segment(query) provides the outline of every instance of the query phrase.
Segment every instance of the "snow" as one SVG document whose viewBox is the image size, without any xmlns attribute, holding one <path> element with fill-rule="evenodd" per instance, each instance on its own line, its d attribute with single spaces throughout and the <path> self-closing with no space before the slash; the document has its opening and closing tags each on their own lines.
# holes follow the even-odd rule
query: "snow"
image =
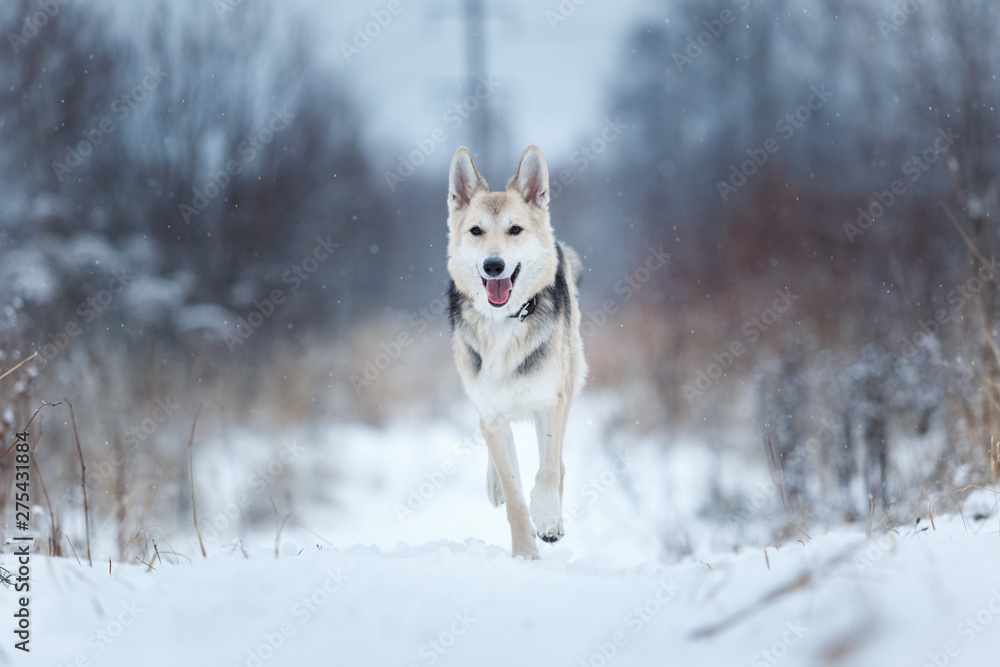
<svg viewBox="0 0 1000 667">
<path fill-rule="evenodd" d="M 747 498 L 766 475 L 732 454 L 723 458 L 691 439 L 617 434 L 615 402 L 606 396 L 584 395 L 570 415 L 564 512 L 574 508 L 564 541 L 540 545 L 542 561 L 511 560 L 505 513 L 488 505 L 485 490 L 486 453 L 470 405 L 456 404 L 454 417 L 434 422 L 398 420 L 381 427 L 339 424 L 276 439 L 249 432 L 234 434 L 235 449 L 199 442 L 195 461 L 199 514 L 209 557 L 202 558 L 192 533 L 161 530 L 154 566 L 109 563 L 98 531 L 93 569 L 70 558 L 32 558 L 32 653 L 28 658 L 4 641 L 0 662 L 45 665 L 489 665 L 822 665 L 992 665 L 1000 648 L 1000 552 L 995 493 L 983 490 L 966 500 L 964 520 L 939 501 L 932 529 L 927 520 L 866 536 L 864 526 L 804 526 L 798 537 L 764 549 L 760 531 L 741 531 L 725 515 L 710 516 L 706 499 L 714 482 Z M 254 524 L 218 520 L 241 494 L 255 512 L 295 509 L 275 557 L 274 518 Z M 538 463 L 529 424 L 515 428 L 526 489 Z M 741 516 L 749 524 L 785 523 L 772 498 L 766 496 Z M 7 591 L 3 616 L 9 619 L 14 595 Z M 288 499 L 315 498 L 301 507 Z M 10 570 L 9 553 L 0 560 Z"/>
<path fill-rule="evenodd" d="M 161 566 L 149 574 L 143 566 L 121 566 L 111 577 L 103 567 L 83 568 L 68 559 L 36 559 L 34 664 L 85 664 L 126 665 L 140 658 L 145 665 L 292 665 L 309 664 L 370 665 L 452 664 L 456 665 L 601 664 L 602 651 L 622 665 L 670 664 L 770 664 L 763 651 L 790 664 L 818 664 L 843 651 L 854 665 L 921 664 L 935 654 L 955 653 L 948 664 L 990 664 L 1000 646 L 1000 580 L 997 535 L 964 531 L 959 521 L 950 520 L 931 530 L 868 543 L 857 531 L 838 531 L 769 551 L 770 569 L 759 551 L 667 566 L 651 563 L 635 568 L 603 568 L 583 559 L 569 562 L 570 552 L 558 549 L 531 563 L 510 559 L 506 549 L 480 540 L 442 541 L 384 551 L 375 547 L 307 548 L 300 555 L 275 558 L 264 548 L 249 555 L 218 552 L 208 559 Z M 768 604 L 761 601 L 804 578 L 806 583 Z"/>
</svg>

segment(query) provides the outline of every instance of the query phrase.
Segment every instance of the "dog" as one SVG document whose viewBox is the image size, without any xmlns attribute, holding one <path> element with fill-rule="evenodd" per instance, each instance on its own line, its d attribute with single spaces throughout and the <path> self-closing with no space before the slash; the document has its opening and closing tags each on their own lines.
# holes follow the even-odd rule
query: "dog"
<svg viewBox="0 0 1000 667">
<path fill-rule="evenodd" d="M 455 361 L 466 393 L 480 414 L 480 430 L 488 447 L 487 494 L 494 507 L 505 503 L 512 536 L 512 557 L 539 559 L 535 536 L 552 543 L 563 537 L 562 498 L 565 470 L 562 460 L 563 438 L 571 402 L 584 384 L 587 368 L 582 344 L 577 289 L 583 266 L 577 253 L 555 239 L 549 216 L 549 180 L 546 162 L 537 146 L 528 146 L 504 192 L 490 192 L 465 146 L 457 149 L 450 167 L 448 210 L 449 315 Z M 510 421 L 534 419 L 538 443 L 540 464 L 530 496 L 530 510 L 524 499 Z"/>
</svg>

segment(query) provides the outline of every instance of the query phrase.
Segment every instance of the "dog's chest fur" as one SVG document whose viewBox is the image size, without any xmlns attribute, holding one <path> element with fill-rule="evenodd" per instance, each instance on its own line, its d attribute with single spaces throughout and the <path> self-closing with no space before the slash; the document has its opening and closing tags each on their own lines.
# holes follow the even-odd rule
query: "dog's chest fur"
<svg viewBox="0 0 1000 667">
<path fill-rule="evenodd" d="M 488 316 L 475 309 L 470 298 L 459 291 L 453 282 L 449 287 L 450 319 L 453 332 L 456 358 L 466 391 L 482 413 L 525 414 L 553 401 L 560 388 L 561 368 L 567 350 L 571 302 L 563 268 L 563 253 L 559 247 L 558 269 L 554 282 L 536 294 L 534 311 L 522 319 L 517 318 Z"/>
</svg>

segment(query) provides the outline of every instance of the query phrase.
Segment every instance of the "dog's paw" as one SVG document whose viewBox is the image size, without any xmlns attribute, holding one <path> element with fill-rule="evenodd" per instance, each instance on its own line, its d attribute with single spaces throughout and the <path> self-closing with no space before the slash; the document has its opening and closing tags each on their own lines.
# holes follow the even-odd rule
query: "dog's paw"
<svg viewBox="0 0 1000 667">
<path fill-rule="evenodd" d="M 550 543 L 556 542 L 564 536 L 564 533 L 561 525 L 552 532 L 546 533 L 539 532 L 538 536 L 544 541 Z"/>
<path fill-rule="evenodd" d="M 488 466 L 486 483 L 487 487 L 487 493 L 489 500 L 494 507 L 498 507 L 503 504 L 505 500 L 503 490 L 495 467 L 491 458 L 488 462 Z"/>
<path fill-rule="evenodd" d="M 564 529 L 559 498 L 557 490 L 545 491 L 536 487 L 532 492 L 531 496 L 530 515 L 536 531 L 539 538 L 546 542 L 552 543 L 557 541 L 564 536 Z"/>
</svg>

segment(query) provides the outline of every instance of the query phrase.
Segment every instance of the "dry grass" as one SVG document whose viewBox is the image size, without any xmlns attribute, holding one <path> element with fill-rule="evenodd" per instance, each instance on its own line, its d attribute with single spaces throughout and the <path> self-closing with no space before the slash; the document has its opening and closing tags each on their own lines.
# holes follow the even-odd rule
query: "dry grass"
<svg viewBox="0 0 1000 667">
<path fill-rule="evenodd" d="M 71 405 L 72 441 L 56 426 L 45 447 L 55 452 L 44 468 L 54 493 L 50 500 L 37 461 L 33 461 L 51 519 L 48 541 L 52 556 L 63 552 L 64 531 L 78 515 L 59 503 L 61 492 L 75 476 L 60 445 L 76 443 L 88 557 L 91 562 L 91 538 L 99 545 L 100 525 L 92 535 L 91 513 L 98 525 L 109 509 L 109 498 L 124 508 L 121 490 L 93 472 L 99 461 L 88 448 L 87 466 L 80 442 L 110 441 L 151 413 L 154 398 L 188 396 L 192 373 L 198 378 L 197 399 L 215 405 L 232 423 L 297 424 L 340 418 L 378 422 L 412 409 L 447 418 L 449 403 L 462 396 L 451 358 L 451 344 L 444 317 L 421 334 L 413 332 L 405 317 L 388 317 L 361 324 L 334 341 L 305 341 L 296 348 L 275 346 L 255 368 L 214 369 L 203 376 L 192 371 L 155 375 L 141 392 L 134 390 L 148 381 L 137 377 L 121 380 L 102 394 L 99 372 L 81 372 L 81 396 L 75 399 L 83 417 L 79 433 Z M 635 301 L 626 304 L 584 342 L 591 370 L 588 388 L 622 393 L 627 413 L 614 428 L 653 432 L 683 426 L 702 429 L 710 447 L 740 447 L 760 453 L 760 440 L 732 442 L 730 436 L 741 425 L 732 398 L 753 393 L 754 366 L 780 346 L 777 327 L 740 357 L 722 380 L 693 406 L 683 397 L 683 387 L 733 341 L 742 339 L 737 325 L 749 314 L 739 309 L 757 307 L 773 295 L 762 293 L 728 301 L 729 313 L 717 303 L 689 306 L 676 313 Z M 175 516 L 185 500 L 183 460 L 169 444 L 180 439 L 184 425 L 172 424 L 148 437 L 130 460 L 114 471 L 119 482 L 128 469 L 133 488 L 155 478 L 160 489 L 160 470 L 165 478 L 160 495 L 150 494 L 139 517 L 129 516 L 128 531 L 120 524 L 120 538 L 131 537 L 120 552 L 120 562 L 139 560 L 151 566 L 163 562 L 164 551 L 145 545 L 156 519 Z M 995 487 L 1000 471 L 1000 439 L 982 436 L 1000 431 L 1000 401 L 995 379 L 984 369 L 974 378 L 985 397 L 980 405 L 939 405 L 942 417 L 967 425 L 962 441 L 979 443 L 972 447 L 957 447 L 941 470 L 903 483 L 896 496 L 923 508 L 923 500 L 953 481 L 950 476 L 959 465 L 974 462 L 973 481 L 991 479 Z M 362 373 L 366 364 L 404 331 L 414 339 L 365 391 L 355 392 L 349 376 Z M 188 436 L 188 485 L 193 523 L 203 557 L 208 555 L 198 523 L 193 474 L 193 440 L 201 409 L 199 405 Z M 789 494 L 774 445 L 765 438 L 765 452 L 784 502 Z M 989 311 L 984 304 L 966 326 L 971 343 L 987 331 Z M 107 375 L 129 374 L 125 357 L 109 360 Z M 960 490 L 984 487 L 973 484 L 935 495 L 931 502 L 931 522 L 941 500 Z M 215 439 L 218 422 L 209 418 L 199 433 L 201 440 Z M 119 407 L 113 418 L 89 418 L 107 407 L 101 400 Z M 991 364 L 998 359 L 997 347 L 987 342 L 982 350 Z M 878 507 L 868 507 L 868 534 L 872 531 Z M 277 517 L 276 555 L 286 520 Z M 805 531 L 789 521 L 790 528 L 809 539 Z M 20 365 L 0 376 L 7 379 Z M 860 499 L 857 514 L 865 516 Z M 982 458 L 982 442 L 989 443 Z M 826 474 L 813 468 L 808 474 Z"/>
<path fill-rule="evenodd" d="M 188 458 L 189 486 L 193 516 L 193 523 L 198 539 L 200 549 L 203 557 L 207 558 L 207 554 L 203 543 L 202 538 L 198 524 L 197 515 L 194 486 L 193 463 L 193 441 L 196 425 L 203 405 L 199 405 L 192 423 L 191 430 L 188 442 Z"/>
<path fill-rule="evenodd" d="M 856 551 L 856 547 L 850 547 L 831 557 L 811 569 L 804 570 L 786 583 L 774 588 L 757 601 L 738 609 L 714 624 L 704 626 L 693 631 L 689 636 L 693 639 L 709 639 L 750 617 L 765 610 L 769 606 L 795 592 L 816 584 L 822 580 L 820 575 L 824 574 L 829 575 L 832 570 L 841 563 L 850 558 Z"/>
<path fill-rule="evenodd" d="M 58 516 L 53 508 L 42 474 L 37 458 L 37 449 L 43 435 L 43 420 L 39 419 L 39 428 L 32 446 L 31 457 L 31 464 L 34 470 L 42 490 L 49 518 L 50 528 L 50 534 L 48 538 L 49 546 L 49 556 L 60 557 L 63 555 L 60 536 L 61 532 Z"/>
<path fill-rule="evenodd" d="M 274 551 L 275 559 L 279 558 L 280 537 L 283 528 L 291 516 L 291 513 L 287 514 L 282 518 L 279 513 L 275 502 L 272 496 L 270 499 L 271 505 L 275 515 L 276 523 L 276 532 L 274 546 Z"/>
<path fill-rule="evenodd" d="M 67 399 L 66 401 L 70 409 L 73 432 L 79 457 L 81 472 L 81 487 L 83 495 L 86 540 L 88 563 L 92 568 L 89 519 L 89 508 L 86 487 L 86 468 L 78 434 L 73 406 Z"/>
<path fill-rule="evenodd" d="M 33 359 L 38 356 L 37 351 L 28 357 L 24 359 L 20 362 L 0 375 L 0 380 L 2 380 L 19 368 Z"/>
<path fill-rule="evenodd" d="M 941 499 L 959 495 L 971 489 L 977 489 L 986 491 L 1000 496 L 1000 491 L 990 488 L 975 484 L 969 484 L 961 487 L 949 490 L 938 494 L 932 498 L 929 507 L 929 518 L 933 529 L 936 530 L 934 522 L 934 517 L 937 504 Z M 961 507 L 961 503 L 960 499 L 956 499 L 956 506 L 965 524 L 965 518 Z"/>
</svg>

